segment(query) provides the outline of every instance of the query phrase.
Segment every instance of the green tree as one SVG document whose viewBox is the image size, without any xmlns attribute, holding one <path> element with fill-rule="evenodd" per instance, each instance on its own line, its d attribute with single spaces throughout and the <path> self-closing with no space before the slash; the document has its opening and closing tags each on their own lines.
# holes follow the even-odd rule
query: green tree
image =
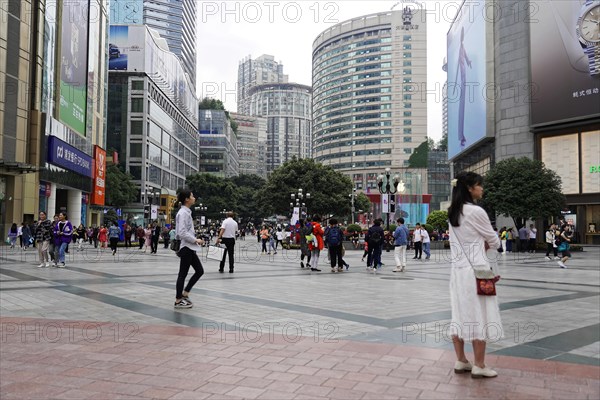
<svg viewBox="0 0 600 400">
<path fill-rule="evenodd" d="M 355 212 L 358 213 L 360 209 L 364 211 L 362 212 L 369 212 L 371 208 L 371 204 L 370 200 L 367 195 L 361 192 L 356 195 L 355 200 Z"/>
<path fill-rule="evenodd" d="M 210 174 L 202 173 L 189 175 L 186 180 L 186 184 L 193 193 L 196 198 L 196 205 L 201 203 L 207 207 L 206 216 L 211 219 L 218 219 L 222 218 L 221 212 L 223 209 L 230 210 L 235 210 L 236 206 L 237 187 L 231 180 Z"/>
<path fill-rule="evenodd" d="M 541 161 L 523 157 L 518 159 L 510 158 L 496 163 L 488 172 L 485 178 L 484 188 L 483 206 L 507 217 L 511 216 L 517 229 L 523 226 L 528 218 L 534 220 L 558 215 L 566 203 L 565 198 L 561 190 L 561 179 L 554 171 L 547 169 Z"/>
<path fill-rule="evenodd" d="M 427 168 L 428 164 L 428 154 L 430 149 L 434 148 L 435 144 L 432 138 L 428 138 L 428 139 L 420 144 L 414 151 L 409 158 L 409 168 Z"/>
<path fill-rule="evenodd" d="M 112 209 L 107 210 L 106 214 L 104 214 L 103 223 L 108 227 L 112 226 L 114 222 L 119 220 L 119 218 L 115 210 L 111 208 Z"/>
<path fill-rule="evenodd" d="M 219 100 L 211 98 L 203 98 L 203 100 L 199 103 L 198 108 L 200 110 L 225 110 L 224 104 L 223 104 L 221 100 Z"/>
<path fill-rule="evenodd" d="M 266 183 L 266 180 L 256 175 L 240 175 L 230 179 L 237 188 L 235 199 L 235 206 L 234 210 L 244 223 L 251 221 L 255 224 L 258 224 L 263 216 L 259 214 L 258 210 L 260 209 L 258 200 L 257 199 L 257 193 L 263 188 Z"/>
<path fill-rule="evenodd" d="M 448 151 L 448 135 L 446 134 L 444 134 L 440 140 L 436 145 L 437 149 L 440 150 L 444 151 Z"/>
<path fill-rule="evenodd" d="M 444 210 L 440 211 L 435 211 L 431 212 L 427 218 L 426 223 L 432 226 L 437 229 L 441 229 L 445 232 L 448 228 L 448 215 L 447 211 Z"/>
<path fill-rule="evenodd" d="M 123 171 L 120 166 L 113 164 L 109 164 L 106 169 L 106 179 L 105 183 L 106 193 L 106 204 L 116 208 L 120 208 L 127 204 L 136 200 L 138 189 L 134 183 L 131 175 Z"/>
<path fill-rule="evenodd" d="M 350 215 L 351 203 L 348 196 L 353 188 L 350 178 L 336 171 L 332 168 L 318 163 L 311 159 L 299 159 L 295 157 L 273 171 L 265 186 L 259 192 L 257 198 L 260 204 L 263 215 L 281 214 L 287 216 L 290 212 L 290 194 L 297 193 L 298 189 L 302 188 L 304 193 L 310 193 L 310 199 L 303 199 L 307 204 L 309 214 L 333 214 L 338 217 Z"/>
<path fill-rule="evenodd" d="M 356 224 L 349 224 L 347 227 L 347 230 L 349 233 L 360 232 L 358 233 L 362 232 L 362 229 L 360 225 Z"/>
</svg>

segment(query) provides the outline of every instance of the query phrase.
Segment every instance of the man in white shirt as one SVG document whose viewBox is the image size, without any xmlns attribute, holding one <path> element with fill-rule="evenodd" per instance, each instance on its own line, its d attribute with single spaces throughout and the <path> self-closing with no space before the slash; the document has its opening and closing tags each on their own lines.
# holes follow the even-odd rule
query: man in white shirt
<svg viewBox="0 0 600 400">
<path fill-rule="evenodd" d="M 530 253 L 536 253 L 536 244 L 537 230 L 532 223 L 531 225 L 530 223 L 529 236 L 529 244 L 528 248 Z"/>
<path fill-rule="evenodd" d="M 413 239 L 414 245 L 415 255 L 412 259 L 421 259 L 422 255 L 422 238 L 421 227 L 420 223 L 417 223 L 413 233 Z"/>
<path fill-rule="evenodd" d="M 425 252 L 426 256 L 426 260 L 430 259 L 430 237 L 426 229 L 422 228 L 421 227 L 420 232 L 422 239 L 422 243 L 423 251 Z"/>
<path fill-rule="evenodd" d="M 227 212 L 227 218 L 223 222 L 220 229 L 216 243 L 217 245 L 222 242 L 226 247 L 227 252 L 224 252 L 223 257 L 220 263 L 219 273 L 223 273 L 224 271 L 225 259 L 229 253 L 229 273 L 234 273 L 234 250 L 236 233 L 238 229 L 238 223 L 233 219 L 234 213 L 231 211 Z"/>
</svg>

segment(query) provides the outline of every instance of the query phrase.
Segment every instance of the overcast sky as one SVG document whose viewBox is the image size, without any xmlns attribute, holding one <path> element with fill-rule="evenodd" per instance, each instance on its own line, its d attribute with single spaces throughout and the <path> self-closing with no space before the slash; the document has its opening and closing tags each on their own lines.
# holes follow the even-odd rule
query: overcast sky
<svg viewBox="0 0 600 400">
<path fill-rule="evenodd" d="M 278 62 L 282 62 L 290 82 L 311 85 L 312 69 L 312 43 L 321 32 L 338 23 L 360 16 L 385 11 L 402 9 L 402 1 L 319 1 L 198 1 L 199 22 L 198 29 L 198 88 L 200 97 L 212 97 L 222 100 L 229 111 L 236 111 L 236 86 L 239 61 L 248 56 L 256 58 L 263 54 L 273 55 Z M 427 16 L 428 64 L 428 88 L 433 88 L 437 84 L 441 88 L 446 80 L 446 74 L 441 70 L 446 51 L 446 34 L 462 0 L 428 0 L 422 2 L 430 12 Z M 437 96 L 428 95 L 428 135 L 437 141 L 442 136 L 442 106 L 441 93 Z"/>
</svg>

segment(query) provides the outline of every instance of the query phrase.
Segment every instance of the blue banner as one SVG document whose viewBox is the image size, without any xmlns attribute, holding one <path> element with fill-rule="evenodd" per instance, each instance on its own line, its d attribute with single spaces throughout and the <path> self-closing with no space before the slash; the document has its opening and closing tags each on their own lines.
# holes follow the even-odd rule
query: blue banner
<svg viewBox="0 0 600 400">
<path fill-rule="evenodd" d="M 92 176 L 92 157 L 79 150 L 54 136 L 48 136 L 48 162 L 91 178 Z"/>
</svg>

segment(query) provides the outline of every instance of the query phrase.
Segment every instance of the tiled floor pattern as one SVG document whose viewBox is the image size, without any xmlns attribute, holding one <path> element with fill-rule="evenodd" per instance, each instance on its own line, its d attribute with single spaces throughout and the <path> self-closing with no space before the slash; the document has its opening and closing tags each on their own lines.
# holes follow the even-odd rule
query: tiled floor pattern
<svg viewBox="0 0 600 400">
<path fill-rule="evenodd" d="M 259 336 L 238 336 L 195 328 L 158 325 L 127 326 L 113 323 L 92 323 L 81 321 L 15 318 L 5 317 L 0 319 L 2 340 L 2 359 L 0 363 L 0 399 L 322 399 L 466 399 L 470 398 L 517 399 L 597 399 L 600 395 L 600 368 L 548 361 L 489 355 L 486 361 L 500 372 L 496 379 L 476 380 L 467 375 L 453 374 L 454 353 L 450 351 L 389 344 L 369 343 L 334 339 L 330 341 L 264 333 Z"/>
</svg>

